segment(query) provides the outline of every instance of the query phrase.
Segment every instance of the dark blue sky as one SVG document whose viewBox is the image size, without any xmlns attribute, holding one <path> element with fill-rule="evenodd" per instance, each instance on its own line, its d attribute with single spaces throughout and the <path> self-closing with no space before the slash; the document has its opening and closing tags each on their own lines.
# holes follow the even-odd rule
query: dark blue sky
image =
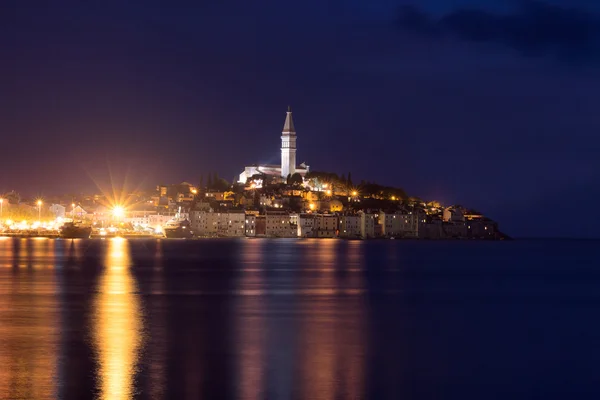
<svg viewBox="0 0 600 400">
<path fill-rule="evenodd" d="M 7 0 L 0 7 L 0 130 L 2 137 L 0 190 L 14 189 L 29 195 L 93 189 L 93 179 L 105 186 L 109 168 L 118 182 L 127 174 L 131 183 L 197 181 L 199 174 L 215 170 L 230 180 L 246 163 L 278 161 L 281 129 L 288 103 L 293 107 L 298 137 L 298 158 L 316 169 L 353 174 L 354 180 L 368 179 L 403 187 L 412 195 L 472 206 L 497 219 L 506 231 L 517 236 L 595 236 L 600 217 L 593 211 L 600 174 L 600 58 L 600 18 L 586 1 L 355 1 L 307 0 L 293 4 L 273 0 L 249 1 L 66 0 L 53 2 Z"/>
</svg>

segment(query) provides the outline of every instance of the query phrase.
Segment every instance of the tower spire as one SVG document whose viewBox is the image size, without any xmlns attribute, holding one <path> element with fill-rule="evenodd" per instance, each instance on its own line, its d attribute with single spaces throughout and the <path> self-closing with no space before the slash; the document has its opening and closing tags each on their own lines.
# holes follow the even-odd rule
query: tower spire
<svg viewBox="0 0 600 400">
<path fill-rule="evenodd" d="M 291 106 L 288 106 L 287 114 L 286 117 L 283 129 L 283 133 L 295 133 L 295 129 L 294 127 Z"/>
<path fill-rule="evenodd" d="M 290 174 L 293 175 L 296 170 L 296 133 L 293 122 L 291 107 L 289 105 L 281 137 L 282 142 L 281 149 L 281 174 L 284 179 Z"/>
</svg>

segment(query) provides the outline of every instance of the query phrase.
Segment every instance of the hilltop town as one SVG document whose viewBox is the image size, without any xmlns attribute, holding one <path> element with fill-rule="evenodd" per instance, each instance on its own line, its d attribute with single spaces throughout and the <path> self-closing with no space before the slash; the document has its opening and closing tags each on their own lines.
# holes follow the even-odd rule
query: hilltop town
<svg viewBox="0 0 600 400">
<path fill-rule="evenodd" d="M 184 220 L 196 237 L 278 237 L 370 239 L 374 238 L 415 239 L 480 239 L 496 240 L 508 238 L 498 230 L 498 224 L 479 212 L 460 205 L 445 206 L 435 201 L 427 201 L 407 195 L 403 189 L 380 185 L 370 181 L 353 182 L 351 173 L 344 175 L 328 172 L 312 171 L 306 163 L 296 164 L 297 138 L 291 110 L 288 108 L 281 137 L 281 165 L 253 164 L 245 167 L 236 182 L 228 182 L 214 173 L 200 174 L 197 184 L 185 182 L 168 185 L 158 184 L 154 190 L 122 193 L 118 196 L 102 194 L 84 195 L 68 195 L 42 199 L 22 200 L 16 192 L 5 193 L 0 199 L 0 230 L 11 233 L 32 230 L 52 232 L 56 230 L 66 221 L 78 221 L 89 224 L 97 235 L 162 235 L 167 224 Z"/>
</svg>

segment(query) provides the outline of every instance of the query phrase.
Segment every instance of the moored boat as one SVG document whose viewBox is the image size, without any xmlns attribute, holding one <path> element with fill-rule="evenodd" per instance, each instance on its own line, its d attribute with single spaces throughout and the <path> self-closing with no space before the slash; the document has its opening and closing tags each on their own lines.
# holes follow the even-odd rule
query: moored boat
<svg viewBox="0 0 600 400">
<path fill-rule="evenodd" d="M 165 236 L 168 238 L 192 238 L 194 235 L 193 231 L 192 231 L 190 222 L 187 220 L 175 220 L 167 223 L 163 228 Z"/>
<path fill-rule="evenodd" d="M 91 226 L 85 226 L 76 224 L 72 222 L 66 222 L 60 229 L 59 233 L 59 237 L 67 239 L 82 238 L 90 238 L 92 230 Z"/>
</svg>

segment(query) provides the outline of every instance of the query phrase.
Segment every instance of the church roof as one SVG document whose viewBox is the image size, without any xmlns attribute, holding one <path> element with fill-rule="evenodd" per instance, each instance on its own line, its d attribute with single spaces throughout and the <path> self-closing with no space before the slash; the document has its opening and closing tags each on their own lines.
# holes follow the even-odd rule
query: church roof
<svg viewBox="0 0 600 400">
<path fill-rule="evenodd" d="M 292 115 L 291 107 L 288 106 L 288 109 L 282 133 L 294 133 L 296 132 L 294 127 Z"/>
</svg>

